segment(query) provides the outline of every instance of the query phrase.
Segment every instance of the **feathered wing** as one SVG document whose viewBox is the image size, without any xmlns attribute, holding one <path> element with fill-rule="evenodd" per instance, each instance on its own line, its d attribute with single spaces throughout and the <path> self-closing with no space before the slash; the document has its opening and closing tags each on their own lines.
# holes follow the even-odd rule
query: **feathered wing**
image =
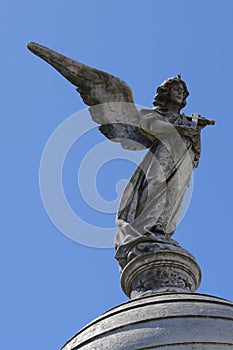
<svg viewBox="0 0 233 350">
<path fill-rule="evenodd" d="M 122 146 L 127 149 L 136 150 L 150 147 L 151 143 L 147 137 L 140 132 L 139 124 L 140 122 L 140 114 L 134 103 L 132 92 L 129 86 L 122 80 L 110 74 L 88 66 L 71 59 L 41 45 L 34 43 L 28 43 L 28 49 L 51 65 L 63 75 L 67 79 L 76 86 L 85 104 L 90 106 L 89 110 L 93 120 L 102 126 L 98 128 L 106 137 L 113 141 L 120 142 Z"/>
</svg>

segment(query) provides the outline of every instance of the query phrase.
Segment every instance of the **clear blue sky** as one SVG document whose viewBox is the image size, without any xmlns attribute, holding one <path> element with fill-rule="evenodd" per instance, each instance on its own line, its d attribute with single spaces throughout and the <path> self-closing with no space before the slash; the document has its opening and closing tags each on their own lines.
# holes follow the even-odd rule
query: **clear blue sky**
<svg viewBox="0 0 233 350">
<path fill-rule="evenodd" d="M 19 349 L 58 349 L 80 328 L 108 309 L 127 300 L 120 288 L 118 269 L 113 250 L 92 248 L 75 243 L 63 235 L 51 222 L 42 204 L 39 187 L 39 168 L 41 156 L 46 143 L 52 132 L 69 116 L 85 107 L 74 88 L 50 67 L 30 53 L 26 48 L 27 41 L 35 41 L 89 65 L 105 70 L 127 81 L 134 91 L 135 101 L 139 104 L 150 107 L 156 87 L 165 79 L 180 72 L 187 83 L 190 93 L 185 110 L 187 114 L 195 112 L 216 120 L 216 126 L 203 130 L 201 163 L 194 175 L 194 191 L 188 212 L 174 237 L 197 258 L 204 274 L 199 292 L 218 296 L 233 300 L 233 287 L 232 270 L 233 260 L 232 197 L 232 142 L 233 118 L 232 114 L 233 76 L 233 23 L 232 19 L 233 5 L 231 0 L 216 1 L 156 0 L 137 1 L 123 0 L 114 1 L 102 0 L 39 1 L 35 2 L 24 0 L 17 2 L 4 0 L 2 4 L 0 26 L 1 30 L 2 144 L 2 191 L 1 298 L 2 348 L 13 345 Z M 93 216 L 88 207 L 80 205 L 76 177 L 80 151 L 73 147 L 64 168 L 64 186 L 67 192 L 67 197 L 74 209 L 84 219 L 99 224 L 103 223 L 103 216 Z M 112 191 L 115 176 L 117 166 L 126 177 L 133 172 L 133 165 L 125 160 L 118 166 L 113 163 L 113 168 L 104 169 L 99 181 L 99 192 L 104 191 L 103 185 L 109 186 L 106 196 Z M 90 135 L 90 141 L 98 142 L 100 136 L 96 130 Z M 105 227 L 114 220 L 112 215 L 106 215 Z"/>
</svg>

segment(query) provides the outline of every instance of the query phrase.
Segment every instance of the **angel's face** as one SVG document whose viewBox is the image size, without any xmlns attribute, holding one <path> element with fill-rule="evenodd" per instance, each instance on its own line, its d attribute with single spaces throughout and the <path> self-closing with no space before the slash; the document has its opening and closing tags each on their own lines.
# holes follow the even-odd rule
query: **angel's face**
<svg viewBox="0 0 233 350">
<path fill-rule="evenodd" d="M 177 105 L 181 105 L 184 99 L 184 92 L 185 92 L 183 87 L 182 84 L 174 84 L 170 87 L 169 92 L 169 101 Z"/>
</svg>

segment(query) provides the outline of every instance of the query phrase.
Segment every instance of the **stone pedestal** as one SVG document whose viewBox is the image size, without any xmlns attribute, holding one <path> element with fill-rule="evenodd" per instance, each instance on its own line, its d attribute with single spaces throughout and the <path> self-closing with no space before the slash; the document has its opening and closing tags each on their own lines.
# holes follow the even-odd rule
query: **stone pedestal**
<svg viewBox="0 0 233 350">
<path fill-rule="evenodd" d="M 132 300 L 108 311 L 85 327 L 64 346 L 63 350 L 170 350 L 229 350 L 233 348 L 233 303 L 214 297 L 195 293 L 201 282 L 201 271 L 194 257 L 176 242 L 170 239 L 166 239 L 160 236 L 150 234 L 142 236 L 127 244 L 121 246 L 117 249 L 116 256 L 121 268 L 121 283 L 123 291 Z"/>
<path fill-rule="evenodd" d="M 167 240 L 160 237 L 151 236 L 149 237 L 141 237 L 129 245 L 121 246 L 116 253 L 116 257 L 121 267 L 121 286 L 126 295 L 132 299 L 159 293 L 174 292 L 195 292 L 199 286 L 201 281 L 201 271 L 194 257 L 187 251 L 178 245 L 178 243 L 172 240 Z"/>
<path fill-rule="evenodd" d="M 67 350 L 158 350 L 229 350 L 233 348 L 233 303 L 215 297 L 193 293 L 168 293 L 154 295 L 133 300 L 118 306 L 105 313 L 85 327 L 69 341 L 62 349 Z"/>
<path fill-rule="evenodd" d="M 140 237 L 134 241 L 119 247 L 116 253 L 116 258 L 121 266 L 121 283 L 123 290 L 132 300 L 108 311 L 85 327 L 69 341 L 62 349 L 67 350 L 169 350 L 229 350 L 233 348 L 233 303 L 211 296 L 194 293 L 200 284 L 201 278 L 201 271 L 194 257 L 174 241 L 165 239 L 154 235 Z"/>
</svg>

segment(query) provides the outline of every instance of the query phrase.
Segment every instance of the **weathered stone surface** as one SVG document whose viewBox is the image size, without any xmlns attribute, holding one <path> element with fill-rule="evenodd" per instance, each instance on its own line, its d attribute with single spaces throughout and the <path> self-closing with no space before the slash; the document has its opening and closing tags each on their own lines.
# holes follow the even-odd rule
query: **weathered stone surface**
<svg viewBox="0 0 233 350">
<path fill-rule="evenodd" d="M 200 137 L 201 129 L 215 122 L 195 114 L 191 117 L 181 113 L 189 93 L 186 84 L 179 75 L 163 82 L 157 89 L 153 104 L 153 109 L 138 110 L 134 103 L 132 91 L 125 82 L 107 73 L 77 62 L 38 44 L 31 43 L 27 46 L 31 51 L 49 63 L 74 85 L 89 108 L 92 119 L 100 125 L 99 130 L 112 141 L 120 142 L 123 148 L 133 150 L 149 148 L 148 152 L 125 188 L 119 208 L 116 222 L 119 229 L 115 238 L 116 256 L 121 268 L 121 282 L 124 292 L 133 300 L 109 311 L 85 327 L 64 346 L 63 350 L 121 350 L 172 349 L 227 350 L 233 347 L 233 304 L 222 299 L 193 293 L 198 287 L 201 279 L 201 271 L 194 257 L 170 239 L 175 230 L 186 191 L 194 168 L 198 166 L 201 146 Z"/>
<path fill-rule="evenodd" d="M 157 293 L 166 292 L 195 292 L 199 286 L 201 281 L 201 271 L 194 257 L 187 251 L 180 246 L 175 241 L 166 239 L 161 239 L 161 237 L 151 236 L 147 236 L 148 239 L 141 237 L 133 243 L 119 247 L 116 257 L 121 267 L 121 286 L 126 295 L 131 298 L 136 298 Z"/>
<path fill-rule="evenodd" d="M 133 95 L 130 88 L 124 81 L 107 73 L 80 63 L 36 43 L 28 43 L 28 49 L 51 65 L 75 86 L 86 104 L 90 107 L 91 118 L 100 125 L 99 130 L 110 140 L 120 142 L 123 148 L 134 150 L 145 148 L 150 149 L 128 183 L 122 197 L 117 215 L 116 223 L 119 229 L 115 240 L 115 244 L 117 248 L 135 239 L 148 233 L 153 233 L 170 238 L 175 231 L 185 194 L 193 169 L 198 166 L 200 155 L 200 134 L 202 129 L 213 122 L 196 114 L 191 117 L 181 113 L 182 108 L 186 105 L 186 99 L 189 94 L 186 84 L 182 79 L 180 75 L 166 80 L 157 88 L 153 104 L 153 109 L 146 109 L 139 111 L 134 103 Z"/>
<path fill-rule="evenodd" d="M 232 348 L 233 344 L 233 303 L 227 301 L 222 299 L 206 295 L 187 293 L 170 293 L 163 295 L 159 295 L 137 299 L 121 305 L 108 311 L 88 325 L 70 340 L 63 348 L 63 350 L 79 349 L 86 350 L 109 350 L 170 349 L 183 349 L 187 350 L 196 349 L 200 350 L 215 349 L 227 350 Z"/>
</svg>

